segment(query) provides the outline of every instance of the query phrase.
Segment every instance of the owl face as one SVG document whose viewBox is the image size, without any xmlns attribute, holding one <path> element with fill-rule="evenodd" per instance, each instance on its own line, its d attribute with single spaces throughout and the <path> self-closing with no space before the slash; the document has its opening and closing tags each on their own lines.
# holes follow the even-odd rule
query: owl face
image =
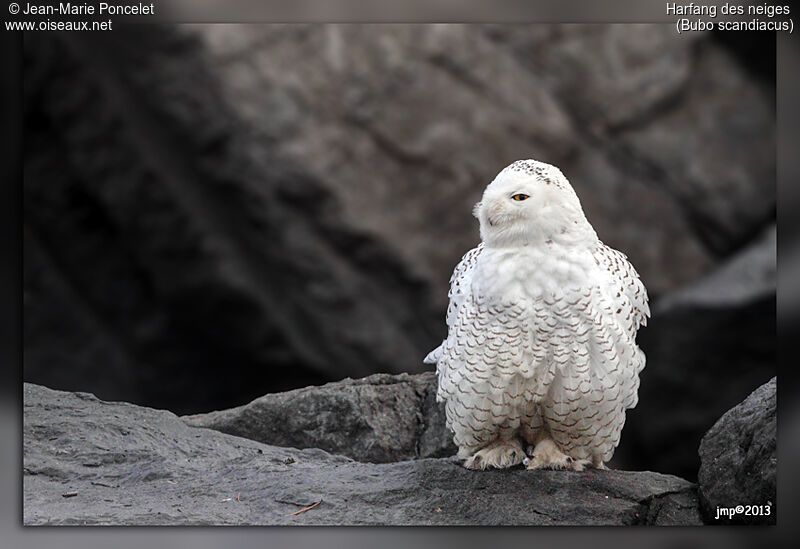
<svg viewBox="0 0 800 549">
<path fill-rule="evenodd" d="M 570 240 L 583 233 L 588 225 L 579 201 L 571 186 L 558 168 L 544 163 L 532 160 L 516 161 L 503 170 L 487 187 L 480 202 L 475 207 L 474 214 L 479 219 L 482 238 L 487 244 L 501 246 L 524 245 Z"/>
</svg>

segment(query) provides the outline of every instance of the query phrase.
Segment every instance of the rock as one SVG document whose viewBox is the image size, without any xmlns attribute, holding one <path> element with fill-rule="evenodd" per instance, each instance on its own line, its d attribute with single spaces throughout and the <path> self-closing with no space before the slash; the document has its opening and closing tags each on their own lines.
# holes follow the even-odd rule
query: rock
<svg viewBox="0 0 800 549">
<path fill-rule="evenodd" d="M 662 25 L 619 30 L 614 25 L 426 26 L 387 25 L 335 26 L 253 30 L 242 37 L 241 28 L 217 26 L 197 29 L 197 36 L 228 83 L 220 91 L 253 127 L 252 132 L 274 132 L 275 148 L 311 172 L 336 195 L 348 220 L 386 244 L 434 288 L 433 297 L 443 308 L 447 279 L 461 255 L 478 241 L 476 221 L 468 215 L 487 183 L 510 161 L 531 156 L 559 165 L 574 185 L 591 220 L 605 241 L 629 253 L 655 293 L 663 292 L 710 269 L 715 260 L 684 220 L 683 206 L 669 183 L 636 169 L 643 161 L 616 148 L 625 134 L 621 121 L 607 122 L 616 129 L 598 134 L 595 121 L 582 115 L 586 110 L 611 119 L 627 116 L 625 130 L 660 123 L 650 111 L 674 100 L 677 113 L 693 107 L 680 101 L 682 91 L 695 77 L 694 40 L 682 40 Z M 764 140 L 757 151 L 768 148 L 775 123 L 762 99 L 741 106 L 753 113 L 750 131 Z M 745 202 L 731 193 L 717 192 L 713 200 L 726 200 L 744 212 L 758 212 L 774 204 L 774 193 L 765 192 L 758 202 Z M 720 71 L 742 72 L 732 60 L 723 58 Z M 280 105 L 280 124 L 275 128 L 274 104 Z M 691 131 L 689 126 L 673 129 L 679 136 Z M 740 234 L 752 235 L 751 226 L 740 226 Z M 326 51 L 309 64 L 310 52 Z M 746 92 L 758 93 L 760 86 L 753 82 Z M 661 152 L 656 147 L 648 153 L 657 160 Z M 707 102 L 694 97 L 695 103 L 711 109 Z M 331 85 L 343 92 L 331 98 Z M 731 113 L 719 113 L 721 125 Z M 753 144 L 743 136 L 736 143 Z M 358 184 L 368 173 L 368 184 Z"/>
<path fill-rule="evenodd" d="M 612 462 L 616 467 L 631 468 L 644 466 L 695 481 L 700 464 L 696 450 L 705 434 L 722 414 L 743 400 L 753 389 L 776 375 L 776 233 L 773 226 L 748 247 L 701 280 L 668 295 L 654 304 L 652 317 L 637 339 L 647 357 L 647 364 L 640 377 L 639 402 L 636 408 L 629 410 L 620 445 Z"/>
<path fill-rule="evenodd" d="M 382 464 L 361 463 L 317 449 L 280 448 L 210 430 L 191 427 L 172 413 L 128 404 L 102 402 L 90 394 L 54 391 L 31 383 L 23 386 L 23 523 L 27 525 L 511 525 L 700 524 L 695 485 L 679 478 L 652 472 L 598 471 L 582 472 L 531 472 L 521 469 L 484 472 L 468 471 L 449 458 L 431 458 Z"/>
<path fill-rule="evenodd" d="M 749 303 L 773 296 L 776 290 L 777 278 L 777 226 L 773 224 L 764 230 L 758 238 L 705 277 L 668 294 L 658 301 L 653 314 L 660 315 L 681 308 L 719 308 L 745 306 Z"/>
<path fill-rule="evenodd" d="M 310 387 L 261 397 L 246 405 L 226 410 L 183 417 L 188 425 L 207 428 L 277 446 L 301 448 L 318 448 L 360 461 L 383 463 L 417 458 L 452 456 L 457 450 L 452 441 L 452 434 L 446 429 L 443 405 L 435 403 L 436 375 L 431 372 L 417 375 L 402 374 L 395 376 L 379 374 L 356 380 L 348 379 L 318 387 Z"/>
<path fill-rule="evenodd" d="M 654 124 L 640 125 L 625 132 L 617 144 L 626 149 L 624 156 L 640 159 L 640 168 L 663 181 L 673 197 L 684 206 L 683 211 L 694 231 L 709 250 L 721 256 L 730 255 L 749 242 L 775 219 L 775 182 L 777 175 L 774 161 L 776 146 L 775 136 L 761 134 L 774 124 L 774 97 L 768 87 L 754 86 L 745 73 L 731 69 L 736 63 L 727 53 L 701 43 L 696 50 L 692 76 L 683 90 L 685 109 L 667 109 Z M 743 154 L 753 162 L 749 165 L 730 163 L 729 159 Z M 758 143 L 750 142 L 757 135 L 765 138 Z M 754 108 L 742 109 L 742 105 L 752 105 Z"/>
<path fill-rule="evenodd" d="M 703 438 L 699 450 L 701 464 L 699 474 L 699 493 L 702 513 L 706 522 L 714 524 L 776 524 L 777 449 L 776 410 L 776 378 L 773 377 L 769 382 L 761 386 L 741 403 L 724 414 Z M 735 508 L 741 506 L 757 506 L 758 512 L 753 514 L 735 514 L 730 518 L 723 516 L 718 519 L 718 508 Z M 769 515 L 763 512 L 768 505 Z"/>
<path fill-rule="evenodd" d="M 775 137 L 767 133 L 775 124 L 772 85 L 754 82 L 732 54 L 698 33 L 677 39 L 675 31 L 667 26 L 565 25 L 532 29 L 505 26 L 495 29 L 494 39 L 510 46 L 523 64 L 542 77 L 543 82 L 563 101 L 597 147 L 605 152 L 617 172 L 662 189 L 675 201 L 706 248 L 719 255 L 730 255 L 760 232 L 775 216 Z M 621 248 L 645 267 L 635 243 Z M 647 267 L 641 269 L 646 280 L 659 280 Z M 746 155 L 751 163 L 729 162 L 740 154 Z M 667 227 L 659 214 L 648 209 L 659 226 Z M 637 215 L 631 207 L 624 208 L 623 215 Z M 626 200 L 615 193 L 606 200 Z M 661 294 L 662 285 L 649 285 Z M 603 198 L 589 195 L 601 205 Z"/>
<path fill-rule="evenodd" d="M 774 98 L 707 33 L 679 36 L 666 26 L 456 25 L 197 25 L 122 28 L 112 33 L 38 34 L 25 41 L 24 348 L 25 380 L 188 413 L 238 406 L 260 395 L 375 373 L 423 373 L 422 357 L 443 338 L 448 276 L 461 255 L 478 241 L 477 224 L 469 213 L 486 185 L 510 161 L 531 156 L 559 165 L 575 186 L 589 218 L 604 241 L 628 254 L 653 296 L 662 295 L 706 273 L 774 218 L 774 140 Z"/>
<path fill-rule="evenodd" d="M 377 372 L 423 371 L 422 351 L 441 339 L 442 320 L 420 277 L 400 262 L 384 244 L 360 231 L 343 216 L 335 196 L 312 174 L 275 155 L 269 143 L 255 139 L 216 91 L 219 79 L 197 39 L 174 30 L 154 33 L 143 42 L 141 35 L 123 31 L 107 42 L 36 40 L 26 52 L 32 61 L 25 82 L 31 96 L 26 105 L 31 139 L 26 160 L 25 303 L 26 377 L 67 388 L 96 389 L 107 398 L 129 398 L 182 412 L 237 405 L 262 393 Z M 226 364 L 236 369 L 233 376 L 217 375 Z"/>
</svg>

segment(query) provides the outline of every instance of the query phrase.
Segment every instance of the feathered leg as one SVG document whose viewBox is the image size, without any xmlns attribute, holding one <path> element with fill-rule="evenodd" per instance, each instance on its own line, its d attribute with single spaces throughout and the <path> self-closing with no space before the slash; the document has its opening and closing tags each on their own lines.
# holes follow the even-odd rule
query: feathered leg
<svg viewBox="0 0 800 549">
<path fill-rule="evenodd" d="M 464 466 L 469 469 L 482 470 L 492 467 L 499 469 L 508 468 L 522 463 L 526 456 L 521 443 L 519 439 L 515 437 L 508 439 L 499 439 L 478 451 L 466 459 Z"/>
<path fill-rule="evenodd" d="M 563 453 L 557 446 L 553 440 L 545 436 L 536 444 L 532 451 L 532 455 L 526 464 L 527 470 L 540 469 L 553 469 L 562 470 L 583 471 L 587 466 L 591 465 L 591 461 L 584 459 L 575 459 Z"/>
</svg>

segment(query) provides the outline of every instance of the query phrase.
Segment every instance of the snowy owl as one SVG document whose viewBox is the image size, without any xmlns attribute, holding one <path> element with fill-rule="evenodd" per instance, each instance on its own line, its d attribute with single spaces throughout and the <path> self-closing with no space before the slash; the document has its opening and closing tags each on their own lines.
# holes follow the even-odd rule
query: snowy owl
<svg viewBox="0 0 800 549">
<path fill-rule="evenodd" d="M 574 190 L 558 168 L 535 160 L 520 160 L 508 166 L 489 184 L 473 213 L 479 220 L 482 243 L 465 254 L 451 276 L 447 315 L 448 337 L 424 359 L 426 363 L 436 364 L 438 379 L 437 401 L 445 401 L 446 419 L 465 466 L 472 469 L 503 468 L 525 463 L 528 469 L 546 468 L 580 470 L 588 466 L 603 468 L 618 444 L 627 409 L 636 406 L 640 372 L 646 359 L 634 340 L 639 326 L 645 324 L 650 312 L 645 287 L 625 255 L 603 244 L 586 218 Z"/>
</svg>

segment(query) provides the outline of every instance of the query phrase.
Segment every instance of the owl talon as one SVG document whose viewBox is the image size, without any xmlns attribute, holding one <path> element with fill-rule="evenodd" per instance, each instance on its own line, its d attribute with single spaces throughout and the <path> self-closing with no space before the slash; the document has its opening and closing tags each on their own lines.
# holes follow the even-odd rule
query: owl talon
<svg viewBox="0 0 800 549">
<path fill-rule="evenodd" d="M 544 439 L 537 444 L 533 452 L 532 457 L 526 465 L 527 469 L 531 470 L 536 469 L 547 469 L 577 471 L 583 471 L 591 462 L 582 458 L 577 460 L 563 453 L 551 439 Z"/>
<path fill-rule="evenodd" d="M 579 460 L 572 460 L 568 469 L 572 471 L 580 472 L 585 470 L 588 466 L 592 465 L 590 461 L 585 459 Z"/>
<path fill-rule="evenodd" d="M 498 440 L 475 453 L 465 461 L 464 466 L 469 469 L 482 470 L 493 468 L 501 469 L 511 467 L 522 463 L 525 456 L 519 441 L 515 439 L 510 440 Z"/>
</svg>

